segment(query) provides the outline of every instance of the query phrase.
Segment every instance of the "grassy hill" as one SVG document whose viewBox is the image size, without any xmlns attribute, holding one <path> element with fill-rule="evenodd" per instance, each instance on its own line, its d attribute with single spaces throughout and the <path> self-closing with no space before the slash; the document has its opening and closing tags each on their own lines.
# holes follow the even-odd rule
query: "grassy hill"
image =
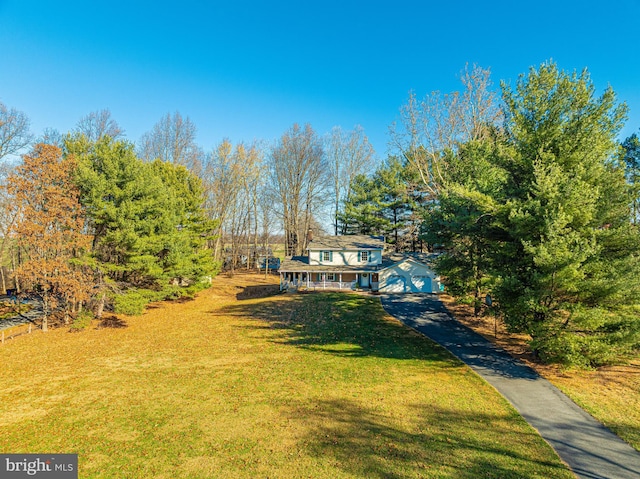
<svg viewBox="0 0 640 479">
<path fill-rule="evenodd" d="M 81 478 L 357 478 L 573 478 L 551 449 L 502 397 L 447 352 L 388 317 L 375 297 L 339 294 L 277 295 L 273 278 L 239 275 L 231 279 L 221 276 L 193 302 L 159 304 L 141 317 L 113 317 L 108 326 L 71 334 L 65 329 L 23 336 L 0 347 L 3 386 L 0 392 L 0 452 L 78 452 Z"/>
</svg>

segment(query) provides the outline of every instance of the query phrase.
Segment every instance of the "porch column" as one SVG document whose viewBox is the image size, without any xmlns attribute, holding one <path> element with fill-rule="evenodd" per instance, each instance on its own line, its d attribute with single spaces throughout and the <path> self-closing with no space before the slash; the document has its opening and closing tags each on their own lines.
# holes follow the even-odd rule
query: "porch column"
<svg viewBox="0 0 640 479">
<path fill-rule="evenodd" d="M 342 289 L 342 275 L 343 274 L 339 273 L 339 289 Z"/>
<path fill-rule="evenodd" d="M 323 287 L 323 289 L 326 289 L 326 273 L 322 273 Z"/>
<path fill-rule="evenodd" d="M 309 279 L 310 273 L 308 272 L 306 272 L 307 286 L 307 290 L 309 287 Z"/>
</svg>

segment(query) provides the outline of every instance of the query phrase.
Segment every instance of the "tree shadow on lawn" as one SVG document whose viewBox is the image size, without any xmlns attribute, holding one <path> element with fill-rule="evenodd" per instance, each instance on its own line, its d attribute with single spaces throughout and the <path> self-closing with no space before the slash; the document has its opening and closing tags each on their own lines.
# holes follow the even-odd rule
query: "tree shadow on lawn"
<svg viewBox="0 0 640 479">
<path fill-rule="evenodd" d="M 333 399 L 299 404 L 292 413 L 306 421 L 310 432 L 302 440 L 307 453 L 358 477 L 384 478 L 429 477 L 446 477 L 475 479 L 480 477 L 505 479 L 526 477 L 553 478 L 569 478 L 573 476 L 559 460 L 551 461 L 552 449 L 544 444 L 534 431 L 527 432 L 512 425 L 515 416 L 508 413 L 501 415 L 447 408 L 430 404 L 408 406 L 409 412 L 413 417 L 411 421 L 400 421 L 392 416 L 361 405 L 351 400 Z"/>
<path fill-rule="evenodd" d="M 417 359 L 448 362 L 452 367 L 458 367 L 459 363 L 447 351 L 388 315 L 383 309 L 378 298 L 344 293 L 324 293 L 318 294 L 287 296 L 278 296 L 256 303 L 234 303 L 211 313 L 223 315 L 234 315 L 256 319 L 268 324 L 255 323 L 245 327 L 253 329 L 275 329 L 281 332 L 276 341 L 301 348 L 348 357 L 365 357 L 370 356 L 399 359 Z"/>
<path fill-rule="evenodd" d="M 247 286 L 243 287 L 241 292 L 236 295 L 236 299 L 241 301 L 244 300 L 253 299 L 277 295 L 280 293 L 279 286 L 278 284 L 265 284 L 267 285 Z"/>
<path fill-rule="evenodd" d="M 100 321 L 96 327 L 96 329 L 112 328 L 115 329 L 125 328 L 129 326 L 126 321 L 114 315 L 105 315 Z"/>
</svg>

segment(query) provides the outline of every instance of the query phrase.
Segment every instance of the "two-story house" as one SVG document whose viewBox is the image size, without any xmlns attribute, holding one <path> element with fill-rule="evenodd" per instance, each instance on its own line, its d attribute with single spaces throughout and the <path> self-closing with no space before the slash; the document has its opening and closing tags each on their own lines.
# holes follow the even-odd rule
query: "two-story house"
<svg viewBox="0 0 640 479">
<path fill-rule="evenodd" d="M 281 289 L 297 288 L 301 287 L 309 289 L 352 289 L 359 288 L 385 292 L 438 292 L 440 288 L 440 280 L 430 266 L 431 255 L 409 254 L 396 254 L 388 256 L 383 255 L 385 244 L 383 236 L 372 236 L 351 235 L 347 236 L 324 236 L 312 239 L 309 243 L 307 255 L 287 258 L 281 263 L 279 270 L 281 282 Z"/>
</svg>

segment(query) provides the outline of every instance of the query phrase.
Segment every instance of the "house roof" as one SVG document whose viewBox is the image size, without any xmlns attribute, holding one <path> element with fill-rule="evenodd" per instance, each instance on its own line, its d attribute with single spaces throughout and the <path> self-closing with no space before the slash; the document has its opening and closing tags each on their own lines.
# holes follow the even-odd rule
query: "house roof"
<svg viewBox="0 0 640 479">
<path fill-rule="evenodd" d="M 391 253 L 387 255 L 383 256 L 383 261 L 382 265 L 384 269 L 398 263 L 402 262 L 406 260 L 412 260 L 426 265 L 433 268 L 435 260 L 439 255 L 438 253 L 427 253 L 411 252 L 409 253 Z"/>
<path fill-rule="evenodd" d="M 308 248 L 310 250 L 343 250 L 384 249 L 385 244 L 383 236 L 353 235 L 345 235 L 343 236 L 322 236 L 315 238 L 309 243 Z"/>
<path fill-rule="evenodd" d="M 296 256 L 292 257 L 286 258 L 280 264 L 279 272 L 325 272 L 348 273 L 370 273 L 380 271 L 383 265 L 309 265 L 307 256 Z"/>
<path fill-rule="evenodd" d="M 281 262 L 279 271 L 284 272 L 309 272 L 366 273 L 379 272 L 404 261 L 409 260 L 421 263 L 427 266 L 432 267 L 434 259 L 439 255 L 432 253 L 393 253 L 382 258 L 382 263 L 378 265 L 309 265 L 307 256 L 297 256 L 286 258 Z"/>
</svg>

